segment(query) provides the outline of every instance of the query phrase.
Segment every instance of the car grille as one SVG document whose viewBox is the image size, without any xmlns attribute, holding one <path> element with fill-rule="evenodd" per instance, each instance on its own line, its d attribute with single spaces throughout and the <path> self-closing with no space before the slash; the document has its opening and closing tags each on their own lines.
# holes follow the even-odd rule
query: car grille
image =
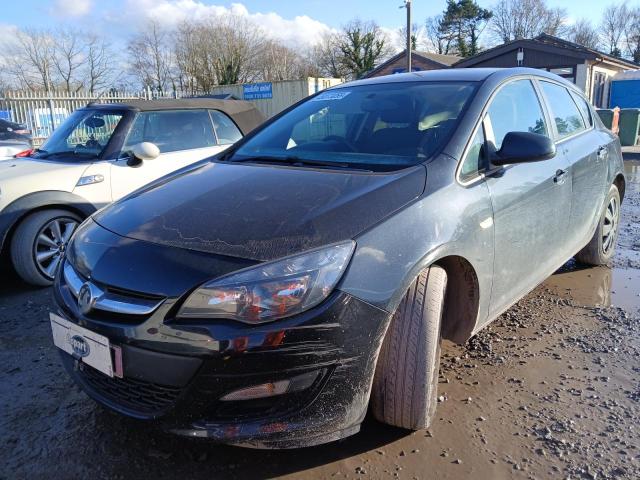
<svg viewBox="0 0 640 480">
<path fill-rule="evenodd" d="M 131 413 L 146 416 L 159 416 L 167 412 L 175 403 L 183 391 L 182 388 L 161 385 L 141 380 L 126 378 L 109 377 L 86 365 L 82 365 L 78 373 L 87 386 L 100 396 L 116 404 Z"/>
<path fill-rule="evenodd" d="M 165 299 L 164 297 L 147 295 L 126 291 L 109 286 L 99 285 L 79 274 L 68 261 L 64 262 L 61 283 L 67 287 L 70 294 L 67 301 L 79 303 L 80 290 L 84 287 L 90 287 L 92 303 L 91 310 L 84 315 L 90 318 L 101 319 L 122 323 L 140 323 L 155 311 Z"/>
</svg>

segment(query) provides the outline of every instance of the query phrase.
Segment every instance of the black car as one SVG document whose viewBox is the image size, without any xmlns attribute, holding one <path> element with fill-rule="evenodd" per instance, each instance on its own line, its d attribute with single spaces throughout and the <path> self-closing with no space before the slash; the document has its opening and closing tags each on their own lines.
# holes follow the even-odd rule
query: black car
<svg viewBox="0 0 640 480">
<path fill-rule="evenodd" d="M 0 141 L 19 141 L 31 145 L 32 141 L 31 132 L 27 125 L 10 121 L 5 119 L 0 119 Z"/>
<path fill-rule="evenodd" d="M 178 434 L 207 437 L 220 442 L 262 447 L 300 447 L 339 439 L 357 432 L 371 401 L 374 416 L 383 422 L 408 429 L 423 429 L 434 419 L 441 338 L 464 343 L 573 256 L 585 265 L 603 265 L 613 257 L 625 185 L 619 140 L 605 128 L 582 93 L 574 85 L 548 72 L 522 69 L 455 69 L 395 75 L 349 83 L 319 93 L 277 116 L 221 154 L 163 178 L 94 214 L 79 227 L 68 247 L 54 290 L 59 310 L 50 317 L 54 338 L 70 375 L 96 401 L 126 415 L 158 422 Z"/>
</svg>

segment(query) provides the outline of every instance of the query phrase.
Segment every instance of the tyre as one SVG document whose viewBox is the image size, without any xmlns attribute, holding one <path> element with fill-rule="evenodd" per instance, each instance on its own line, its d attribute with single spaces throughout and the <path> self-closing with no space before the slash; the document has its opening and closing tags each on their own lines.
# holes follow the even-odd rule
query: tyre
<svg viewBox="0 0 640 480">
<path fill-rule="evenodd" d="M 614 254 L 618 233 L 620 214 L 620 195 L 616 185 L 611 185 L 610 189 L 605 201 L 604 209 L 593 237 L 590 241 L 576 256 L 576 260 L 581 263 L 594 266 L 607 264 Z"/>
<path fill-rule="evenodd" d="M 440 358 L 440 330 L 447 279 L 446 272 L 438 266 L 432 266 L 420 274 L 409 288 L 394 315 L 382 345 L 375 373 L 372 391 L 372 411 L 376 419 L 384 423 L 403 428 L 416 430 L 428 427 L 434 415 L 437 401 L 437 388 Z"/>
<path fill-rule="evenodd" d="M 31 214 L 24 218 L 15 230 L 10 247 L 10 254 L 13 266 L 20 277 L 26 282 L 36 286 L 48 286 L 52 283 L 68 242 L 81 220 L 80 216 L 65 210 L 56 209 L 39 211 Z"/>
</svg>

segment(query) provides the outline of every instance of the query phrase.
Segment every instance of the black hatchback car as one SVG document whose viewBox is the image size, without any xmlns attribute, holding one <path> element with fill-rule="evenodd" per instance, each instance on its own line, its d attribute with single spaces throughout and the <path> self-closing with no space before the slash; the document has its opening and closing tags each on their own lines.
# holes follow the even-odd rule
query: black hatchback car
<svg viewBox="0 0 640 480">
<path fill-rule="evenodd" d="M 536 70 L 450 70 L 395 75 L 350 83 L 318 93 L 277 116 L 225 152 L 163 178 L 92 215 L 75 232 L 54 286 L 59 311 L 51 316 L 52 333 L 69 373 L 92 398 L 116 411 L 140 419 L 155 420 L 176 433 L 241 445 L 280 448 L 306 446 L 339 439 L 357 432 L 371 401 L 373 414 L 382 422 L 410 429 L 426 428 L 435 414 L 440 338 L 463 343 L 573 256 L 585 264 L 605 264 L 613 254 L 625 184 L 619 141 L 604 127 L 581 92 L 557 76 Z"/>
</svg>

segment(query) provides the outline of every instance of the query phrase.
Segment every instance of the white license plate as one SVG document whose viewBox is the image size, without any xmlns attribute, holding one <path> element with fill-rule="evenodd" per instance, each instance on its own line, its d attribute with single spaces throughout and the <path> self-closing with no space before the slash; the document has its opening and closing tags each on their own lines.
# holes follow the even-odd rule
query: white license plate
<svg viewBox="0 0 640 480">
<path fill-rule="evenodd" d="M 54 344 L 59 348 L 88 365 L 111 377 L 114 377 L 114 371 L 110 344 L 108 338 L 81 327 L 55 314 L 50 313 L 50 321 L 52 329 Z"/>
</svg>

